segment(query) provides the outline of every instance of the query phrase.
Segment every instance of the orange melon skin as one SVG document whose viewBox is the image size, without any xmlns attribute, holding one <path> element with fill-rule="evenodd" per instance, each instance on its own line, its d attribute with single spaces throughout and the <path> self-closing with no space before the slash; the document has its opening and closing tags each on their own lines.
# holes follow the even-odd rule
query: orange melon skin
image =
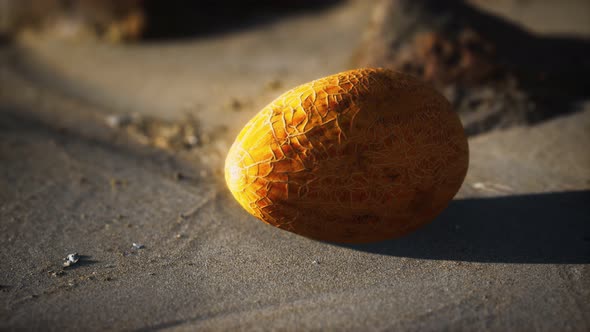
<svg viewBox="0 0 590 332">
<path fill-rule="evenodd" d="M 384 69 L 358 69 L 340 73 L 307 83 L 286 92 L 263 109 L 247 123 L 231 147 L 226 159 L 225 174 L 228 187 L 241 206 L 257 218 L 276 227 L 318 240 L 346 243 L 363 243 L 383 240 L 402 236 L 429 222 L 445 209 L 460 187 L 466 175 L 469 157 L 467 140 L 461 122 L 447 100 L 432 88 L 411 76 Z"/>
</svg>

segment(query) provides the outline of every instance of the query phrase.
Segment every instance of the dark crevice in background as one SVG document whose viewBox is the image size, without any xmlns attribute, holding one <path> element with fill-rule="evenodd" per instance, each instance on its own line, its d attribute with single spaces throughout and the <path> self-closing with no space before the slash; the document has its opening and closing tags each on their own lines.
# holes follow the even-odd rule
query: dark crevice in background
<svg viewBox="0 0 590 332">
<path fill-rule="evenodd" d="M 146 27 L 141 40 L 150 41 L 187 38 L 229 32 L 246 28 L 252 26 L 271 23 L 286 17 L 309 12 L 314 12 L 327 9 L 344 1 L 340 0 L 309 0 L 289 1 L 281 0 L 277 1 L 263 0 L 254 2 L 242 1 L 184 1 L 180 0 L 172 1 L 144 0 L 143 5 L 146 22 Z"/>
</svg>

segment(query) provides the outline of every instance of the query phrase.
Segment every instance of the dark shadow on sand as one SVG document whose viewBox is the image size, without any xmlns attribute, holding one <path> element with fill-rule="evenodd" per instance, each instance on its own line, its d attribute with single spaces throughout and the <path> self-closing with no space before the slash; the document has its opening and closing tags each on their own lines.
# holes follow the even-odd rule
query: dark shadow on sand
<svg viewBox="0 0 590 332">
<path fill-rule="evenodd" d="M 503 263 L 540 263 L 585 264 L 590 263 L 590 191 L 574 191 L 570 192 L 538 194 L 492 198 L 465 199 L 453 201 L 450 205 L 434 222 L 410 235 L 402 238 L 372 244 L 350 245 L 344 246 L 353 249 L 386 255 L 427 259 Z"/>
</svg>

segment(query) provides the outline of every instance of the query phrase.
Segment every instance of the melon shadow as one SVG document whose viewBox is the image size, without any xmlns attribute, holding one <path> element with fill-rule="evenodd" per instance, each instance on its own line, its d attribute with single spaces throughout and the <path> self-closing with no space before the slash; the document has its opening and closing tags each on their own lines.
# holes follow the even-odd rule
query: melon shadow
<svg viewBox="0 0 590 332">
<path fill-rule="evenodd" d="M 590 263 L 590 191 L 572 191 L 568 192 L 535 194 L 490 198 L 472 198 L 452 201 L 449 207 L 432 223 L 405 237 L 369 244 L 343 245 L 348 248 L 386 255 L 426 259 L 483 262 L 511 263 L 584 264 Z"/>
</svg>

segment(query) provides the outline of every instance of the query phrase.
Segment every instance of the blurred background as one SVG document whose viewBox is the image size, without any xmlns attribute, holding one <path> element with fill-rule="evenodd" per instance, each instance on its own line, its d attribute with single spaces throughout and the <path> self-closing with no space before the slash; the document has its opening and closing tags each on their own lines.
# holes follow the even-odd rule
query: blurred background
<svg viewBox="0 0 590 332">
<path fill-rule="evenodd" d="M 548 330 L 588 330 L 590 306 L 590 233 L 588 228 L 590 175 L 590 0 L 406 0 L 194 1 L 116 0 L 0 0 L 0 294 L 0 329 L 183 329 L 281 328 L 430 330 L 447 329 L 478 330 L 535 329 Z M 280 94 L 297 85 L 351 68 L 384 67 L 409 73 L 433 85 L 452 102 L 470 138 L 470 167 L 465 183 L 449 210 L 430 226 L 404 239 L 367 246 L 343 247 L 313 241 L 267 227 L 246 214 L 228 195 L 222 180 L 225 154 L 245 122 Z M 77 268 L 63 269 L 61 259 L 74 251 L 85 257 Z"/>
<path fill-rule="evenodd" d="M 416 75 L 436 86 L 455 105 L 469 134 L 476 134 L 490 130 L 534 123 L 580 109 L 580 102 L 588 97 L 589 49 L 588 45 L 590 5 L 585 1 L 570 0 L 557 4 L 551 1 L 428 1 L 267 1 L 245 2 L 236 1 L 212 2 L 127 0 L 123 1 L 62 0 L 24 1 L 1 0 L 0 35 L 3 41 L 13 46 L 3 52 L 4 64 L 38 82 L 45 82 L 63 92 L 113 111 L 132 112 L 168 119 L 178 119 L 188 113 L 211 122 L 213 127 L 241 123 L 280 92 L 295 85 L 342 70 L 366 66 L 387 67 Z M 239 108 L 244 116 L 218 116 L 224 107 Z"/>
</svg>

